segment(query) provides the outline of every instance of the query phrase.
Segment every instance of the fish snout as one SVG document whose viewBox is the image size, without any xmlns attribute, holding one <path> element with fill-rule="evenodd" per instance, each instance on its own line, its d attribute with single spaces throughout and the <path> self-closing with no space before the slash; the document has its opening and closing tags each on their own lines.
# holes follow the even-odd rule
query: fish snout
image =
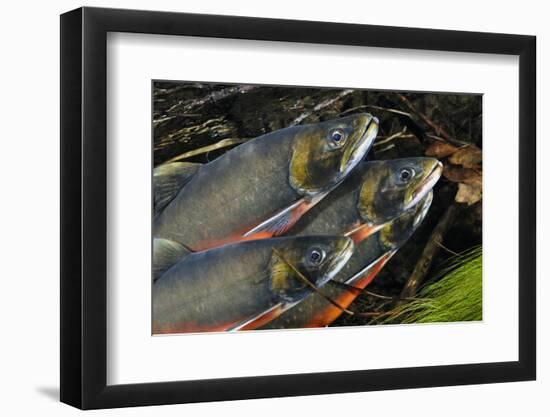
<svg viewBox="0 0 550 417">
<path fill-rule="evenodd" d="M 427 159 L 423 162 L 425 175 L 422 179 L 418 184 L 413 193 L 412 200 L 408 207 L 409 208 L 415 205 L 429 193 L 433 188 L 440 178 L 442 174 L 443 170 L 443 164 L 438 160 L 434 158 L 425 158 Z"/>
<path fill-rule="evenodd" d="M 439 174 L 438 179 L 441 174 L 443 169 L 443 165 L 442 162 L 434 158 L 429 165 L 431 167 L 431 171 L 430 175 Z"/>
<path fill-rule="evenodd" d="M 325 273 L 320 276 L 317 285 L 319 287 L 323 285 L 335 276 L 345 265 L 348 262 L 354 251 L 354 243 L 352 239 L 346 236 L 341 236 L 336 240 L 331 258 L 327 265 Z"/>
<path fill-rule="evenodd" d="M 340 170 L 343 175 L 346 175 L 365 157 L 373 143 L 377 135 L 379 127 L 379 119 L 368 113 L 361 113 L 356 115 L 357 117 L 355 123 L 354 133 L 350 139 L 348 146 L 344 153 L 341 163 Z"/>
<path fill-rule="evenodd" d="M 443 171 L 443 166 L 442 162 L 434 158 L 430 158 L 426 163 L 426 170 L 427 174 L 425 179 L 421 184 L 428 188 L 426 189 L 423 195 L 426 195 L 427 192 L 430 191 L 437 182 L 441 176 Z"/>
</svg>

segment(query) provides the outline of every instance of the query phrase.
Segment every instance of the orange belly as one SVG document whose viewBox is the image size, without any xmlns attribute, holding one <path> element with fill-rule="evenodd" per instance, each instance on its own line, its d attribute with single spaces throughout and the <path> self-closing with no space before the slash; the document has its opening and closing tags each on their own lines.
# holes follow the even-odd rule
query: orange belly
<svg viewBox="0 0 550 417">
<path fill-rule="evenodd" d="M 327 307 L 317 313 L 304 327 L 312 328 L 328 326 L 342 314 L 343 311 L 333 305 L 327 305 Z M 356 281 L 355 281 L 353 285 L 358 288 L 363 289 L 372 281 L 392 256 L 391 252 L 383 256 Z M 341 294 L 333 300 L 344 308 L 348 308 L 351 303 L 355 300 L 358 294 L 350 291 L 343 290 Z"/>
</svg>

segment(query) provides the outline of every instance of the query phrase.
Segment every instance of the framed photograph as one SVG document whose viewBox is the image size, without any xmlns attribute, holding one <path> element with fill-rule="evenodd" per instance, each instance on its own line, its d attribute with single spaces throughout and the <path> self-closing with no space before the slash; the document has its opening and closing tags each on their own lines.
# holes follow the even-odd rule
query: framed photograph
<svg viewBox="0 0 550 417">
<path fill-rule="evenodd" d="M 91 8 L 81 8 L 61 15 L 61 402 L 86 409 L 532 380 L 536 377 L 535 256 L 535 107 L 535 37 L 526 36 L 257 18 Z"/>
</svg>

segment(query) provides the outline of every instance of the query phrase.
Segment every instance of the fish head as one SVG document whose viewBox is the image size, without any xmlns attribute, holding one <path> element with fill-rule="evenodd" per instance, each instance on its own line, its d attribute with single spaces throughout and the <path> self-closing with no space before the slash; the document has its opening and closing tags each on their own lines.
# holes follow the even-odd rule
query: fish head
<svg viewBox="0 0 550 417">
<path fill-rule="evenodd" d="M 342 118 L 309 125 L 298 126 L 293 140 L 293 150 L 290 165 L 289 180 L 290 184 L 300 195 L 315 195 L 321 192 L 330 190 L 340 183 L 368 152 L 378 132 L 378 119 L 367 113 L 360 113 Z"/>
<path fill-rule="evenodd" d="M 358 194 L 357 209 L 362 222 L 371 226 L 381 225 L 398 217 L 403 213 L 415 206 L 428 194 L 439 179 L 442 172 L 442 164 L 435 158 L 416 157 L 418 158 L 407 158 L 383 161 L 373 161 L 368 163 L 362 178 L 362 183 Z"/>
<path fill-rule="evenodd" d="M 402 246 L 412 235 L 420 225 L 426 216 L 433 200 L 433 191 L 430 190 L 416 205 L 405 211 L 402 215 L 387 223 L 381 228 L 378 234 L 378 239 L 380 246 L 386 250 L 394 250 Z"/>
<path fill-rule="evenodd" d="M 313 291 L 312 286 L 319 288 L 336 275 L 343 267 L 352 255 L 354 248 L 353 240 L 344 236 L 307 236 L 309 237 L 285 238 L 284 242 L 274 247 L 270 268 L 271 280 L 271 289 L 279 298 L 286 302 L 296 302 Z M 310 285 L 303 280 L 308 280 Z"/>
</svg>

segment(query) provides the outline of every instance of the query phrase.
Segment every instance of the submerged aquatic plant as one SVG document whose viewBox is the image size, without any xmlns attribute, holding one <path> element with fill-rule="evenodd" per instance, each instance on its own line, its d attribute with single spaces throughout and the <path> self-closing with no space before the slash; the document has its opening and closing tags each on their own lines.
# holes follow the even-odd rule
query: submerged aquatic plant
<svg viewBox="0 0 550 417">
<path fill-rule="evenodd" d="M 482 320 L 482 246 L 477 246 L 452 258 L 449 264 L 436 276 L 436 280 L 422 288 L 417 298 L 395 308 L 386 316 L 382 323 L 423 323 L 469 321 Z"/>
</svg>

